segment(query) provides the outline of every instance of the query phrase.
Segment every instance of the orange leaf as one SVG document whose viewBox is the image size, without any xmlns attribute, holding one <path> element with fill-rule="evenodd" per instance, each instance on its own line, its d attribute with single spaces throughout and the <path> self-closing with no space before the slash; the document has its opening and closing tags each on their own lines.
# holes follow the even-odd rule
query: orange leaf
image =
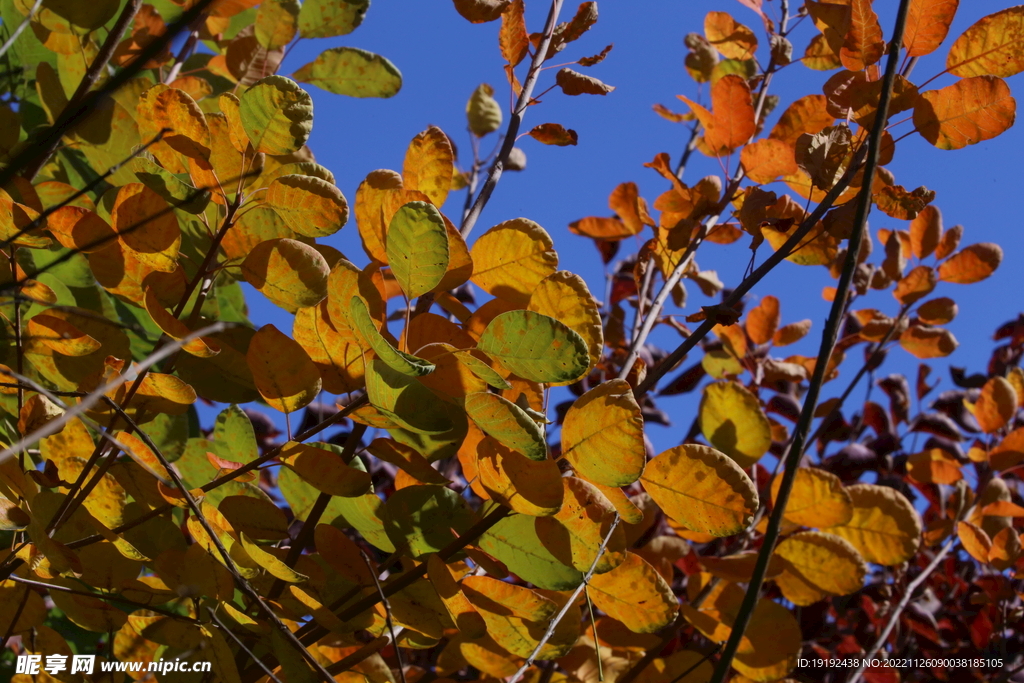
<svg viewBox="0 0 1024 683">
<path fill-rule="evenodd" d="M 436 207 L 441 207 L 444 203 L 452 182 L 454 155 L 448 136 L 437 126 L 430 126 L 427 130 L 420 133 L 411 141 L 406 153 L 402 174 L 405 189 L 423 192 Z"/>
<path fill-rule="evenodd" d="M 1024 7 L 1016 6 L 986 16 L 967 29 L 952 45 L 946 61 L 947 70 L 956 76 L 967 77 L 988 75 L 1006 77 L 1014 75 L 1024 70 Z"/>
<path fill-rule="evenodd" d="M 756 130 L 752 98 L 749 86 L 745 80 L 739 76 L 732 74 L 720 78 L 711 88 L 712 112 L 684 96 L 678 97 L 687 103 L 705 128 L 704 139 L 709 150 L 716 155 L 725 154 L 745 144 L 754 134 Z"/>
<path fill-rule="evenodd" d="M 997 376 L 988 380 L 982 388 L 981 392 L 974 406 L 974 415 L 983 432 L 992 433 L 997 431 L 1007 424 L 1016 413 L 1018 397 L 1014 388 L 1007 380 L 1002 377 Z"/>
<path fill-rule="evenodd" d="M 833 123 L 835 117 L 828 112 L 826 98 L 822 95 L 807 95 L 793 102 L 783 113 L 768 137 L 793 145 L 802 134 L 807 133 L 812 135 L 820 132 Z"/>
<path fill-rule="evenodd" d="M 971 557 L 984 564 L 988 563 L 989 554 L 992 546 L 992 542 L 987 533 L 977 526 L 969 522 L 963 521 L 957 523 L 957 534 L 964 548 Z"/>
<path fill-rule="evenodd" d="M 181 241 L 181 230 L 174 212 L 164 199 L 141 183 L 131 183 L 119 188 L 111 216 L 111 223 L 122 245 L 133 253 L 138 260 L 155 270 L 170 273 L 177 269 L 178 252 Z"/>
<path fill-rule="evenodd" d="M 912 304 L 931 293 L 937 284 L 937 276 L 934 269 L 929 266 L 922 265 L 916 267 L 900 280 L 893 291 L 893 296 L 904 305 Z"/>
<path fill-rule="evenodd" d="M 989 563 L 996 569 L 1000 571 L 1006 570 L 1015 564 L 1022 554 L 1021 542 L 1017 531 L 1009 526 L 1002 529 L 993 537 L 988 559 Z"/>
<path fill-rule="evenodd" d="M 957 304 L 951 299 L 947 297 L 939 297 L 941 298 L 932 299 L 920 305 L 917 310 L 918 316 L 922 322 L 931 325 L 941 325 L 950 322 L 956 317 L 958 310 Z"/>
<path fill-rule="evenodd" d="M 631 235 L 641 233 L 645 224 L 654 228 L 655 224 L 648 213 L 647 203 L 640 195 L 636 184 L 632 182 L 619 184 L 609 196 L 609 206 L 624 224 Z"/>
<path fill-rule="evenodd" d="M 153 121 L 157 128 L 170 129 L 163 139 L 173 149 L 186 157 L 209 160 L 211 152 L 211 134 L 205 115 L 193 99 L 184 91 L 174 88 L 170 88 L 159 93 L 155 98 L 152 105 Z"/>
<path fill-rule="evenodd" d="M 960 284 L 970 284 L 986 279 L 997 269 L 1001 262 L 1003 255 L 1002 249 L 997 244 L 989 243 L 978 243 L 965 248 L 940 265 L 938 269 L 939 276 L 942 281 Z"/>
<path fill-rule="evenodd" d="M 918 131 L 927 140 L 938 148 L 948 150 L 959 149 L 998 136 L 1013 125 L 1015 118 L 1016 104 L 1006 83 L 999 78 L 992 76 L 978 76 L 963 79 L 945 88 L 922 93 L 914 109 L 913 120 Z"/>
<path fill-rule="evenodd" d="M 166 334 L 173 339 L 180 340 L 187 336 L 192 332 L 183 322 L 167 311 L 159 301 L 152 287 L 147 287 L 144 302 L 145 309 L 157 326 Z M 219 353 L 219 346 L 214 342 L 200 338 L 194 338 L 181 347 L 186 352 L 201 358 L 209 358 Z"/>
<path fill-rule="evenodd" d="M 772 182 L 781 176 L 794 175 L 798 169 L 795 159 L 795 154 L 793 146 L 783 141 L 771 138 L 765 138 L 745 146 L 741 153 L 741 162 L 746 173 L 754 182 L 761 183 Z"/>
<path fill-rule="evenodd" d="M 678 600 L 662 576 L 651 565 L 638 555 L 627 551 L 625 560 L 613 570 L 593 576 L 590 582 L 590 595 L 595 605 L 609 616 L 618 620 L 636 633 L 653 633 L 670 623 L 678 612 Z"/>
<path fill-rule="evenodd" d="M 908 456 L 907 463 L 908 474 L 914 480 L 922 483 L 953 484 L 963 478 L 960 466 L 956 459 L 940 448 L 933 448 L 928 450 Z"/>
<path fill-rule="evenodd" d="M 945 39 L 959 4 L 959 0 L 911 0 L 907 16 L 903 42 L 909 57 L 919 57 L 932 53 Z"/>
<path fill-rule="evenodd" d="M 562 125 L 554 123 L 546 123 L 535 127 L 529 131 L 529 135 L 543 144 L 559 146 L 575 146 L 578 141 L 578 136 L 575 130 L 564 128 Z"/>
<path fill-rule="evenodd" d="M 777 330 L 774 335 L 772 341 L 775 346 L 786 346 L 794 343 L 800 340 L 809 332 L 812 325 L 812 321 L 806 318 L 805 320 L 787 325 Z"/>
<path fill-rule="evenodd" d="M 942 216 L 940 210 L 933 205 L 928 205 L 911 221 L 910 230 L 911 249 L 914 256 L 919 259 L 925 258 L 933 253 L 941 240 L 942 232 Z"/>
<path fill-rule="evenodd" d="M 920 359 L 943 357 L 950 355 L 958 346 L 958 342 L 951 332 L 943 328 L 922 325 L 910 327 L 901 334 L 899 341 L 900 345 L 911 354 Z"/>
<path fill-rule="evenodd" d="M 757 307 L 751 309 L 746 318 L 745 328 L 748 335 L 755 344 L 765 344 L 771 341 L 776 332 L 781 319 L 779 302 L 776 297 L 769 295 L 763 298 Z"/>
<path fill-rule="evenodd" d="M 849 28 L 840 51 L 840 58 L 844 67 L 852 71 L 859 71 L 878 62 L 885 50 L 885 43 L 877 15 L 873 10 L 871 0 L 850 0 L 849 4 L 851 11 Z"/>
<path fill-rule="evenodd" d="M 503 57 L 513 67 L 517 66 L 525 57 L 528 53 L 530 44 L 524 18 L 524 0 L 513 0 L 502 14 L 501 28 L 499 34 L 499 46 Z"/>
<path fill-rule="evenodd" d="M 946 258 L 956 250 L 962 237 L 963 227 L 959 225 L 955 225 L 944 232 L 940 241 L 934 253 L 937 260 L 941 260 Z"/>
<path fill-rule="evenodd" d="M 569 224 L 569 231 L 575 234 L 599 240 L 617 241 L 636 234 L 629 226 L 620 219 L 616 217 L 607 218 L 603 217 L 585 217 Z"/>
</svg>

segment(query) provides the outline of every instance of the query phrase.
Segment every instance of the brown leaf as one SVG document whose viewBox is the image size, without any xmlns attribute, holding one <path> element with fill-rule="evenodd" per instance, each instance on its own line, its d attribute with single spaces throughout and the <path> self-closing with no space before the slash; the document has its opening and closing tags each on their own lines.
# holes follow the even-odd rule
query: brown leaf
<svg viewBox="0 0 1024 683">
<path fill-rule="evenodd" d="M 501 16 L 501 28 L 499 34 L 499 44 L 502 55 L 509 64 L 514 67 L 521 63 L 528 53 L 530 44 L 524 18 L 524 0 L 513 0 L 504 11 Z"/>
<path fill-rule="evenodd" d="M 562 125 L 553 123 L 547 123 L 536 126 L 528 132 L 529 135 L 543 144 L 559 146 L 575 146 L 578 141 L 578 136 L 575 130 L 564 128 Z"/>
<path fill-rule="evenodd" d="M 461 16 L 473 23 L 483 23 L 496 20 L 499 18 L 512 2 L 512 0 L 454 0 L 455 8 Z"/>
<path fill-rule="evenodd" d="M 616 88 L 607 85 L 595 78 L 581 74 L 568 68 L 562 68 L 556 76 L 556 83 L 562 90 L 566 94 L 572 96 L 586 94 L 605 95 Z"/>
</svg>

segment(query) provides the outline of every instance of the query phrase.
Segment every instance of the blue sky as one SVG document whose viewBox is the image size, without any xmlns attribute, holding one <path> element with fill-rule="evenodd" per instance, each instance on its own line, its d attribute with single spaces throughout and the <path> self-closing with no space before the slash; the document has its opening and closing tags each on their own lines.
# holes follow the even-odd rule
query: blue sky
<svg viewBox="0 0 1024 683">
<path fill-rule="evenodd" d="M 600 1 L 600 21 L 586 35 L 555 58 L 554 65 L 597 53 L 610 42 L 615 46 L 606 60 L 586 72 L 617 88 L 607 96 L 568 97 L 554 90 L 528 111 L 524 131 L 543 122 L 558 122 L 579 132 L 577 147 L 546 147 L 529 138 L 519 141 L 529 160 L 525 173 L 505 173 L 474 235 L 499 222 L 522 216 L 537 221 L 552 235 L 564 268 L 583 275 L 597 298 L 603 298 L 605 271 L 591 241 L 568 233 L 569 222 L 588 215 L 610 215 L 606 196 L 620 182 L 635 181 L 650 204 L 668 184 L 643 164 L 662 151 L 677 160 L 689 133 L 684 125 L 664 121 L 651 110 L 655 102 L 686 112 L 676 94 L 696 98 L 703 93 L 683 71 L 685 33 L 701 32 L 707 11 L 728 11 L 764 39 L 759 17 L 740 3 L 704 0 Z M 431 124 L 441 126 L 458 145 L 465 164 L 470 154 L 464 111 L 467 98 L 480 83 L 492 84 L 500 103 L 509 99 L 497 44 L 498 22 L 474 25 L 459 17 L 449 0 L 431 2 L 395 1 L 372 3 L 363 25 L 348 37 L 302 41 L 290 54 L 280 73 L 287 75 L 328 47 L 353 46 L 383 54 L 403 72 L 402 92 L 388 100 L 361 100 L 339 97 L 309 86 L 316 107 L 310 144 L 319 162 L 332 170 L 343 193 L 352 202 L 357 185 L 369 171 L 380 168 L 400 169 L 408 140 Z M 940 284 L 934 296 L 952 296 L 960 306 L 958 318 L 949 325 L 961 346 L 949 359 L 931 363 L 944 389 L 953 387 L 945 367 L 950 363 L 983 372 L 994 344 L 990 338 L 996 326 L 1020 313 L 1016 262 L 1024 246 L 1017 214 L 1007 210 L 1021 190 L 1018 160 L 1024 148 L 1024 133 L 1019 126 L 990 141 L 954 152 L 937 150 L 915 133 L 899 143 L 891 171 L 907 189 L 925 185 L 934 191 L 946 225 L 964 224 L 963 245 L 978 242 L 999 242 L 1005 253 L 1003 265 L 991 279 L 971 286 Z M 755 300 L 768 293 L 780 297 L 784 324 L 810 317 L 815 322 L 810 334 L 789 352 L 815 356 L 828 306 L 821 296 L 822 287 L 834 284 L 824 268 L 783 263 L 754 290 Z M 1008 6 L 994 0 L 964 1 L 945 44 L 918 64 L 910 80 L 920 83 L 942 70 L 949 44 L 977 19 Z M 728 287 L 739 282 L 750 255 L 746 237 L 732 246 L 705 245 L 697 255 L 701 269 L 715 269 Z M 783 98 L 768 127 L 794 98 L 820 90 L 829 73 L 816 72 L 796 63 L 776 76 L 771 90 Z M 680 442 L 694 417 L 695 395 L 658 403 L 673 418 L 673 428 L 651 427 L 651 437 L 659 451 Z M 292 318 L 250 289 L 248 294 L 253 322 L 290 330 Z M 353 221 L 327 241 L 361 266 L 367 262 Z M 685 179 L 691 184 L 707 174 L 721 174 L 719 163 L 696 154 Z M 882 371 L 915 374 L 918 361 L 897 348 Z M 890 292 L 871 295 L 857 305 L 895 315 L 899 307 Z M 527 2 L 528 29 L 540 31 L 548 3 Z M 896 1 L 875 2 L 885 34 L 891 33 Z M 792 37 L 798 56 L 816 31 L 806 19 Z M 870 216 L 870 231 L 907 226 L 876 211 Z M 840 390 L 857 369 L 852 359 L 825 392 Z M 443 211 L 457 221 L 465 193 L 452 193 Z M 712 302 L 691 285 L 687 313 Z M 680 342 L 675 332 L 659 331 L 652 340 L 668 349 Z M 555 69 L 542 74 L 538 93 L 553 83 Z M 639 242 L 623 244 L 620 256 L 637 251 Z M 927 87 L 942 87 L 956 80 L 946 75 Z M 1021 90 L 1024 77 L 1009 78 L 1011 90 Z M 568 2 L 562 18 L 570 17 L 576 3 Z M 496 142 L 494 134 L 481 145 L 485 151 Z M 771 17 L 779 3 L 768 2 L 765 7 Z M 899 135 L 912 129 L 907 122 L 894 131 Z M 767 187 L 780 193 L 788 189 L 778 183 Z"/>
</svg>

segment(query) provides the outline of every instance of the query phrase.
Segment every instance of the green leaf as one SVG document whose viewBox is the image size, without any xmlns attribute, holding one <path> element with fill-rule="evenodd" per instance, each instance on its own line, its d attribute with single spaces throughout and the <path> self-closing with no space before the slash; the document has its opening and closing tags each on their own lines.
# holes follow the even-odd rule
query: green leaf
<svg viewBox="0 0 1024 683">
<path fill-rule="evenodd" d="M 503 390 L 511 389 L 513 385 L 506 380 L 492 368 L 483 361 L 472 355 L 472 351 L 466 350 L 455 351 L 453 355 L 477 377 L 496 389 Z"/>
<path fill-rule="evenodd" d="M 416 434 L 435 435 L 443 434 L 453 429 L 453 422 L 449 416 L 445 402 L 437 400 L 433 393 L 415 378 L 396 370 L 377 357 L 366 368 L 366 382 L 367 394 L 371 404 L 402 427 Z"/>
<path fill-rule="evenodd" d="M 524 310 L 513 310 L 498 315 L 486 326 L 478 344 L 479 349 L 495 359 L 514 374 L 525 379 L 544 383 L 575 381 L 585 374 L 589 366 L 588 346 L 581 336 L 562 323 L 546 315 Z"/>
<path fill-rule="evenodd" d="M 298 18 L 301 6 L 299 0 L 264 0 L 259 9 L 254 27 L 254 31 L 257 42 L 263 47 L 269 50 L 276 50 L 284 47 L 294 39 L 297 31 Z"/>
<path fill-rule="evenodd" d="M 386 98 L 394 96 L 401 89 L 402 79 L 400 71 L 387 58 L 356 48 L 341 47 L 327 50 L 320 54 L 315 61 L 305 65 L 293 74 L 296 80 L 314 85 L 332 93 L 361 98 L 373 97 Z"/>
<path fill-rule="evenodd" d="M 204 212 L 211 198 L 211 193 L 207 190 L 200 190 L 176 176 L 146 157 L 138 157 L 132 161 L 132 169 L 139 181 L 164 198 L 169 204 L 190 214 L 197 215 Z"/>
<path fill-rule="evenodd" d="M 391 220 L 386 237 L 386 247 L 388 262 L 402 290 L 410 300 L 418 297 L 434 289 L 443 279 L 448 267 L 450 257 L 447 232 L 443 218 L 436 207 L 427 202 L 415 201 L 406 204 L 399 209 Z"/>
<path fill-rule="evenodd" d="M 507 399 L 488 392 L 471 393 L 466 397 L 465 408 L 468 415 L 484 432 L 512 450 L 516 451 L 535 461 L 543 461 L 547 459 L 547 448 L 543 430 L 525 411 Z"/>
<path fill-rule="evenodd" d="M 278 75 L 272 75 L 257 82 L 242 94 L 240 100 L 240 113 L 242 124 L 256 151 L 274 155 L 287 155 L 299 150 L 306 143 L 312 127 L 313 115 L 313 103 L 311 97 L 292 80 Z"/>
<path fill-rule="evenodd" d="M 323 38 L 347 35 L 360 25 L 369 6 L 369 0 L 305 0 L 299 15 L 299 30 L 301 38 Z"/>
<path fill-rule="evenodd" d="M 101 27 L 105 24 L 117 13 L 120 3 L 116 0 L 91 0 L 87 2 L 80 0 L 44 0 L 42 7 L 67 20 L 72 24 L 78 27 L 93 30 Z M 29 2 L 27 6 L 31 7 L 33 3 Z"/>
<path fill-rule="evenodd" d="M 392 542 L 399 547 L 406 547 L 413 557 L 420 557 L 429 553 L 438 551 L 456 539 L 452 530 L 459 534 L 465 533 L 476 520 L 476 515 L 456 492 L 439 485 L 412 485 L 395 491 L 384 505 L 383 518 L 385 529 Z"/>
<path fill-rule="evenodd" d="M 480 538 L 479 545 L 483 550 L 504 563 L 512 573 L 542 589 L 561 591 L 575 589 L 583 580 L 583 573 L 561 562 L 543 545 L 535 529 L 536 518 L 524 515 L 512 515 L 500 521 Z"/>
<path fill-rule="evenodd" d="M 258 448 L 251 421 L 239 406 L 231 405 L 219 414 L 215 423 L 213 437 L 218 444 L 218 455 L 224 459 L 239 463 L 247 463 L 259 455 Z"/>
<path fill-rule="evenodd" d="M 356 296 L 351 298 L 351 316 L 359 332 L 381 360 L 393 369 L 405 375 L 412 377 L 427 375 L 434 371 L 435 365 L 425 360 L 398 350 L 380 333 L 371 317 L 366 303 L 362 297 Z"/>
</svg>

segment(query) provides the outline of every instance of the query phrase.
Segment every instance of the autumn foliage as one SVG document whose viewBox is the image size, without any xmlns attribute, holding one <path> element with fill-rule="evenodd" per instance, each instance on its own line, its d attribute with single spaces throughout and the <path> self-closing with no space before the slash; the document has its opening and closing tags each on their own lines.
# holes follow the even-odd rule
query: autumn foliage
<svg viewBox="0 0 1024 683">
<path fill-rule="evenodd" d="M 904 0 L 884 27 L 870 0 L 740 1 L 733 13 L 718 7 L 684 41 L 691 88 L 655 113 L 684 127 L 689 141 L 679 160 L 660 152 L 609 194 L 610 217 L 583 205 L 564 239 L 592 243 L 612 273 L 606 301 L 560 263 L 550 232 L 526 216 L 479 224 L 504 172 L 524 169 L 526 145 L 587 145 L 574 130 L 545 119 L 538 95 L 616 96 L 596 75 L 613 46 L 582 46 L 599 13 L 595 1 L 566 9 L 553 0 L 545 23 L 527 28 L 523 0 L 453 0 L 459 16 L 497 29 L 501 87 L 466 84 L 470 159 L 459 158 L 449 134 L 431 125 L 409 142 L 400 170 L 371 170 L 347 198 L 306 144 L 315 121 L 308 86 L 350 97 L 390 98 L 402 87 L 401 71 L 384 56 L 336 45 L 290 74 L 279 74 L 285 53 L 299 38 L 333 43 L 366 20 L 369 0 L 2 1 L 6 104 L 0 105 L 0 220 L 3 339 L 0 378 L 0 672 L 20 654 L 98 653 L 104 660 L 213 662 L 207 681 L 527 681 L 611 682 L 988 680 L 1021 663 L 1022 505 L 1019 472 L 1024 463 L 1024 319 L 1002 325 L 985 374 L 953 376 L 957 389 L 936 393 L 927 361 L 955 352 L 956 286 L 984 281 L 1001 265 L 1000 246 L 972 242 L 970 226 L 947 226 L 922 176 L 898 180 L 887 168 L 908 134 L 950 151 L 996 137 L 1014 124 L 1016 105 L 1006 79 L 1024 71 L 1024 8 L 981 17 L 961 36 L 947 36 L 959 0 Z M 837 282 L 822 293 L 833 309 L 823 329 L 788 317 L 786 300 L 746 293 L 781 261 L 825 268 Z M 660 415 L 657 398 L 700 394 L 679 444 L 656 455 L 644 427 Z M 771 81 L 806 68 L 830 73 L 822 91 L 780 103 Z M 749 266 L 743 281 L 726 284 L 695 261 L 701 249 L 728 249 Z M 243 282 L 294 318 L 290 330 L 250 321 Z M 920 665 L 836 669 L 797 667 L 800 658 L 916 658 Z M 683 182 L 694 153 L 719 160 L 723 174 Z M 349 261 L 330 241 L 347 223 L 366 253 Z M 108 680 L 46 672 L 12 675 L 15 682 Z M 666 354 L 649 343 L 655 328 L 677 333 L 678 347 Z M 798 356 L 785 347 L 821 333 L 821 353 Z M 895 300 L 883 310 L 861 307 L 858 298 L 887 290 Z M 863 379 L 882 392 L 860 405 L 849 398 Z M 687 304 L 687 286 L 722 300 L 699 308 Z M 816 27 L 808 44 L 793 45 L 792 29 L 803 21 Z M 185 674 L 131 672 L 135 680 L 178 681 Z M 889 355 L 916 375 L 884 374 Z M 869 211 L 896 227 L 866 229 Z M 487 136 L 498 146 L 490 158 L 478 151 Z M 437 21 L 460 21 L 447 5 Z"/>
</svg>

